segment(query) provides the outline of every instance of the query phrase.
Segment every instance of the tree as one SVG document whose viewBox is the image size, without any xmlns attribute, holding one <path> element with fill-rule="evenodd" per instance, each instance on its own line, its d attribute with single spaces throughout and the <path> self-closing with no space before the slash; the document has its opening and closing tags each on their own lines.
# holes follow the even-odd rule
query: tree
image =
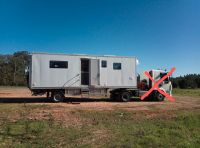
<svg viewBox="0 0 200 148">
<path fill-rule="evenodd" d="M 200 88 L 200 74 L 189 74 L 187 75 L 186 75 L 182 77 L 181 76 L 179 77 L 173 78 L 172 81 L 173 86 L 175 87 L 184 88 L 182 89 L 187 88 L 192 88 L 192 89 L 196 88 Z"/>
<path fill-rule="evenodd" d="M 0 55 L 0 85 L 16 85 L 14 86 L 22 85 L 26 85 L 26 81 L 25 77 L 24 72 L 25 69 L 28 64 L 28 52 L 26 51 L 21 51 L 17 52 L 12 55 Z"/>
</svg>

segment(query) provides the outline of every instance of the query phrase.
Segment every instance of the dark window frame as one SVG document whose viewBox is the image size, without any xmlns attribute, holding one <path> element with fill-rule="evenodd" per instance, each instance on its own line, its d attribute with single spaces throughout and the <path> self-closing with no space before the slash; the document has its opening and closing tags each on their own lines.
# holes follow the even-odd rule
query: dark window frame
<svg viewBox="0 0 200 148">
<path fill-rule="evenodd" d="M 113 62 L 113 70 L 121 70 L 122 68 L 122 64 L 120 63 L 115 62 L 114 64 Z"/>
<path fill-rule="evenodd" d="M 101 63 L 101 67 L 103 68 L 107 68 L 107 61 L 106 60 L 102 60 Z"/>
<path fill-rule="evenodd" d="M 68 69 L 68 61 L 60 61 L 53 60 L 49 61 L 49 68 L 50 68 L 53 69 L 51 68 L 62 69 Z M 56 67 L 56 65 L 57 65 L 57 66 Z"/>
<path fill-rule="evenodd" d="M 165 72 L 164 73 L 160 73 L 160 79 L 164 77 L 164 76 L 168 74 Z M 170 79 L 170 77 L 168 77 L 165 79 L 164 80 L 165 83 L 169 83 Z"/>
</svg>

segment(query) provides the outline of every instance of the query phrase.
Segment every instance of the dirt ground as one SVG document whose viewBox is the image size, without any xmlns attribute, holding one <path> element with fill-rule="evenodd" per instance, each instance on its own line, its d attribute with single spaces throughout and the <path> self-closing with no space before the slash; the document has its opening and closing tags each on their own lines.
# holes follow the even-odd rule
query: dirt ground
<svg viewBox="0 0 200 148">
<path fill-rule="evenodd" d="M 85 96 L 85 98 L 75 97 L 66 97 L 63 103 L 54 103 L 49 99 L 44 96 L 31 96 L 31 93 L 28 88 L 22 87 L 0 87 L 0 130 L 5 129 L 6 132 L 13 124 L 12 132 L 20 130 L 24 133 L 27 123 L 31 123 L 28 125 L 34 127 L 34 131 L 42 131 L 43 127 L 47 131 L 37 133 L 37 136 L 42 137 L 46 142 L 48 135 L 60 134 L 55 141 L 55 143 L 64 143 L 66 136 L 75 143 L 82 144 L 82 145 L 87 144 L 92 145 L 92 147 L 96 147 L 97 142 L 104 143 L 115 143 L 115 141 L 120 141 L 117 143 L 123 143 L 128 140 L 127 145 L 130 145 L 131 138 L 136 139 L 147 139 L 140 136 L 147 134 L 147 137 L 154 135 L 157 142 L 158 140 L 156 136 L 163 137 L 169 140 L 169 139 L 164 136 L 160 135 L 160 133 L 170 133 L 167 135 L 171 138 L 171 134 L 174 134 L 172 127 L 178 123 L 185 122 L 183 125 L 178 125 L 174 128 L 179 132 L 182 132 L 187 135 L 186 140 L 190 135 L 195 135 L 188 129 L 183 126 L 184 124 L 199 126 L 196 113 L 200 113 L 200 97 L 174 96 L 176 102 L 171 102 L 166 99 L 162 102 L 153 102 L 141 101 L 138 99 L 134 99 L 129 102 L 114 102 L 109 99 L 104 97 L 102 98 L 93 97 L 89 98 Z M 34 137 L 32 131 L 29 137 L 22 138 L 19 136 L 19 141 L 22 139 L 27 139 L 31 142 L 37 142 L 41 145 L 41 141 L 31 139 L 30 137 Z M 118 136 L 120 140 L 123 136 L 127 136 L 122 141 L 114 139 Z M 17 141 L 15 133 L 12 141 Z M 59 132 L 62 128 L 63 133 Z M 189 118 L 190 115 L 195 115 Z M 158 131 L 158 134 L 153 132 Z M 152 127 L 155 130 L 151 130 Z M 196 132 L 193 129 L 191 131 Z M 168 132 L 172 130 L 172 133 Z M 179 135 L 176 132 L 175 135 Z M 10 140 L 10 134 L 8 139 Z M 73 141 L 74 137 L 76 141 Z M 124 146 L 118 146 L 123 148 Z M 181 137 L 182 133 L 180 133 Z"/>
<path fill-rule="evenodd" d="M 57 106 L 64 107 L 67 109 L 71 110 L 75 109 L 82 110 L 80 109 L 89 110 L 112 110 L 116 109 L 133 110 L 150 110 L 154 109 L 159 110 L 180 110 L 195 109 L 199 109 L 200 107 L 200 98 L 196 98 L 185 96 L 174 96 L 175 100 L 175 102 L 171 102 L 167 99 L 164 100 L 166 101 L 160 102 L 149 102 L 141 101 L 137 99 L 134 99 L 130 102 L 113 102 L 111 101 L 107 98 L 97 98 L 90 96 L 90 99 L 86 96 L 85 98 L 75 97 L 67 97 L 63 103 L 53 103 L 48 99 L 44 97 L 46 96 L 39 97 L 31 96 L 31 93 L 29 89 L 24 87 L 20 88 L 10 87 L 12 88 L 8 88 L 4 87 L 6 88 L 0 88 L 0 103 L 22 103 L 24 102 L 32 104 L 32 103 L 37 104 L 47 104 L 53 106 Z"/>
<path fill-rule="evenodd" d="M 100 112 L 106 111 L 107 113 L 112 112 L 119 112 L 123 117 L 123 111 L 129 111 L 133 113 L 134 118 L 141 119 L 141 114 L 143 114 L 143 117 L 152 119 L 155 118 L 172 118 L 176 116 L 176 112 L 183 111 L 187 112 L 188 111 L 193 111 L 195 112 L 200 110 L 200 98 L 196 98 L 185 96 L 174 96 L 176 102 L 171 102 L 166 99 L 162 102 L 153 102 L 141 101 L 138 99 L 134 99 L 129 102 L 114 102 L 107 98 L 96 98 L 92 97 L 88 98 L 88 97 L 84 98 L 76 97 L 68 97 L 61 103 L 54 103 L 49 99 L 44 96 L 37 97 L 31 96 L 31 92 L 26 88 L 4 87 L 0 88 L 0 107 L 9 106 L 10 109 L 9 112 L 9 119 L 12 119 L 12 121 L 16 121 L 20 119 L 20 115 L 21 114 L 17 113 L 20 109 L 26 112 L 29 112 L 28 118 L 32 120 L 49 120 L 52 118 L 56 121 L 64 123 L 65 126 L 70 126 L 86 124 L 93 121 L 84 120 L 83 115 L 82 114 L 90 112 Z M 7 112 L 3 110 L 2 114 L 0 117 L 7 114 Z M 11 111 L 14 106 L 16 108 L 12 111 Z M 28 111 L 30 107 L 31 111 Z M 26 106 L 26 108 L 23 107 Z"/>
</svg>

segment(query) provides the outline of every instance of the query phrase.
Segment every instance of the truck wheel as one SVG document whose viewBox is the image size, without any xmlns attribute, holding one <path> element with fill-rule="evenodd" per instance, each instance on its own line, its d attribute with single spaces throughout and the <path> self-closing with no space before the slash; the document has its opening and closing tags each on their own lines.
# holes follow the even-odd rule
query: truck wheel
<svg viewBox="0 0 200 148">
<path fill-rule="evenodd" d="M 158 92 L 157 91 L 156 97 L 157 101 L 164 101 L 165 96 Z"/>
<path fill-rule="evenodd" d="M 52 98 L 54 102 L 57 102 L 55 103 L 59 102 L 63 102 L 64 98 L 64 96 L 62 92 L 56 92 L 53 94 L 53 98 Z"/>
<path fill-rule="evenodd" d="M 124 102 L 126 102 L 130 101 L 130 99 L 131 97 L 129 92 L 122 92 L 121 96 L 121 100 Z"/>
</svg>

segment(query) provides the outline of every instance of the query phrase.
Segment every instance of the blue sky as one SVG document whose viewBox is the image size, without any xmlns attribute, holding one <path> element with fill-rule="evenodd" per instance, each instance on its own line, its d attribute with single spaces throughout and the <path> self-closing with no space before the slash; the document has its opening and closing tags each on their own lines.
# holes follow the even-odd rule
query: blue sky
<svg viewBox="0 0 200 148">
<path fill-rule="evenodd" d="M 139 59 L 140 63 L 138 67 L 139 72 L 150 69 L 165 68 L 169 69 L 175 66 L 177 68 L 175 76 L 183 75 L 189 73 L 200 73 L 200 0 L 70 0 L 72 1 L 64 0 L 0 0 L 0 54 L 12 53 L 19 50 L 27 50 L 31 52 L 71 53 L 106 55 L 112 55 L 135 56 Z"/>
</svg>

